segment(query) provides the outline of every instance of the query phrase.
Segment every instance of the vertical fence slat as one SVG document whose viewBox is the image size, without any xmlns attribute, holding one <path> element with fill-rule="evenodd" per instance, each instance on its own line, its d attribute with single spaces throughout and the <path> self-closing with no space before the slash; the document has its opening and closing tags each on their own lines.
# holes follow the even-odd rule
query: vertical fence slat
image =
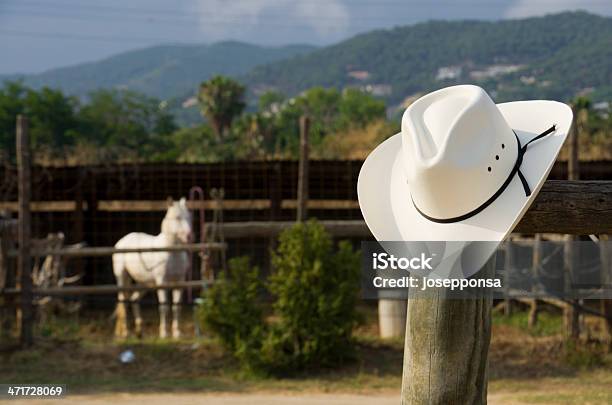
<svg viewBox="0 0 612 405">
<path fill-rule="evenodd" d="M 302 116 L 300 119 L 300 146 L 299 165 L 298 180 L 297 213 L 297 221 L 304 221 L 307 216 L 307 210 L 309 179 L 309 130 L 310 122 L 308 116 Z"/>
<path fill-rule="evenodd" d="M 579 149 L 578 128 L 580 111 L 577 107 L 573 107 L 573 113 L 574 121 L 569 136 L 569 141 L 568 180 L 579 180 Z M 564 260 L 565 292 L 571 291 L 573 282 L 576 252 L 573 242 L 578 239 L 573 235 L 566 235 L 566 242 L 564 248 Z M 568 304 L 564 309 L 564 326 L 566 337 L 573 340 L 578 339 L 580 333 L 579 318 L 579 314 L 572 304 Z M 578 303 L 574 301 L 571 303 Z"/>
<path fill-rule="evenodd" d="M 28 127 L 28 119 L 22 115 L 17 115 L 16 145 L 18 172 L 19 215 L 18 234 L 18 254 L 19 286 L 21 290 L 20 303 L 18 316 L 20 343 L 28 347 L 33 341 L 33 333 L 32 329 L 33 319 L 31 265 L 30 249 L 31 231 L 31 214 L 30 210 L 31 190 L 31 160 Z"/>
</svg>

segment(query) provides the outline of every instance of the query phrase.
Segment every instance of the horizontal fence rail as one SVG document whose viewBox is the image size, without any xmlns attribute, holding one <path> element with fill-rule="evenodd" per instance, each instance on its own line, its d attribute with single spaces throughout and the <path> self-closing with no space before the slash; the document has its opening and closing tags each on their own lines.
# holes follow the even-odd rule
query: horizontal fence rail
<svg viewBox="0 0 612 405">
<path fill-rule="evenodd" d="M 170 195 L 176 198 L 187 195 L 191 186 L 198 185 L 207 191 L 213 188 L 224 188 L 226 200 L 266 200 L 273 194 L 283 200 L 296 199 L 298 161 L 250 161 L 203 164 L 175 164 L 167 163 L 145 164 L 118 164 L 98 166 L 49 167 L 34 166 L 32 174 L 33 188 L 32 202 L 46 201 L 50 202 L 57 201 L 59 205 L 51 208 L 58 210 L 66 210 L 65 201 L 76 201 L 80 193 L 84 204 L 104 201 L 103 210 L 115 210 L 113 201 L 163 201 Z M 312 199 L 346 200 L 355 198 L 357 178 L 362 164 L 360 160 L 314 160 L 310 162 L 309 195 Z M 612 161 L 580 162 L 580 175 L 582 180 L 612 180 Z M 17 201 L 17 179 L 15 167 L 0 167 L 0 176 L 3 180 L 0 192 L 0 201 Z M 558 180 L 567 179 L 567 162 L 557 161 L 548 178 Z"/>
<path fill-rule="evenodd" d="M 252 238 L 269 238 L 278 236 L 283 231 L 290 228 L 295 225 L 295 221 L 249 221 L 245 222 L 230 222 L 217 225 L 227 239 Z M 332 236 L 339 238 L 348 238 L 352 237 L 357 238 L 372 238 L 371 234 L 364 220 L 331 220 L 327 221 L 323 221 L 319 221 Z"/>
<path fill-rule="evenodd" d="M 523 233 L 555 233 L 581 235 L 600 234 L 612 234 L 612 181 L 568 181 L 550 180 L 545 183 L 532 205 L 513 231 Z"/>
<path fill-rule="evenodd" d="M 162 212 L 168 210 L 167 200 L 114 200 L 112 201 L 97 201 L 96 210 L 102 212 Z M 267 210 L 271 208 L 272 204 L 271 200 L 263 199 L 247 199 L 243 200 L 223 200 L 222 207 L 215 201 L 190 201 L 186 203 L 190 209 L 196 209 L 203 208 L 208 210 L 221 208 L 228 211 L 241 210 Z M 71 212 L 77 210 L 77 203 L 73 201 L 37 201 L 30 204 L 31 212 Z M 332 210 L 339 209 L 359 209 L 357 200 L 340 200 L 318 199 L 307 201 L 308 209 Z M 16 212 L 18 208 L 18 201 L 0 201 L 0 210 Z M 280 202 L 280 209 L 296 209 L 298 200 L 285 199 Z M 86 212 L 89 208 L 86 201 L 80 207 Z"/>
<path fill-rule="evenodd" d="M 80 248 L 58 249 L 36 250 L 31 251 L 30 255 L 36 257 L 51 256 L 74 257 L 86 257 L 109 256 L 114 254 L 127 253 L 162 252 L 182 252 L 180 251 L 195 252 L 205 250 L 225 250 L 228 244 L 222 243 L 197 243 L 191 244 L 176 245 L 164 247 L 119 248 L 111 247 L 86 247 Z M 10 250 L 7 255 L 10 257 L 16 257 L 18 252 L 15 250 Z"/>
<path fill-rule="evenodd" d="M 137 284 L 128 286 L 107 285 L 87 286 L 69 286 L 63 287 L 37 288 L 32 289 L 33 296 L 66 296 L 89 295 L 107 295 L 122 292 L 149 291 L 179 289 L 197 289 L 206 288 L 213 284 L 212 282 L 197 280 L 192 281 L 185 281 L 155 285 L 141 285 Z M 13 295 L 19 295 L 22 291 L 17 288 L 8 288 L 0 291 L 0 293 L 8 296 Z"/>
<path fill-rule="evenodd" d="M 587 235 L 592 234 L 612 234 L 612 181 L 559 181 L 553 180 L 545 183 L 533 204 L 519 223 L 514 231 L 520 233 L 553 233 Z M 219 224 L 226 238 L 265 237 L 274 237 L 284 230 L 294 225 L 293 221 L 249 221 Z M 342 220 L 340 221 L 320 221 L 331 234 L 336 237 L 359 237 L 368 238 L 372 236 L 364 220 Z"/>
</svg>

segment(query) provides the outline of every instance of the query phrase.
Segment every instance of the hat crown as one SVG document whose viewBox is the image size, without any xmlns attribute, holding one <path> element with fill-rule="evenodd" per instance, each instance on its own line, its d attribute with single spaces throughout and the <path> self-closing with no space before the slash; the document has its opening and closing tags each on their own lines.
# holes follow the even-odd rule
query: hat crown
<svg viewBox="0 0 612 405">
<path fill-rule="evenodd" d="M 402 119 L 402 159 L 414 204 L 426 215 L 436 218 L 450 218 L 460 216 L 477 208 L 485 202 L 500 188 L 511 172 L 517 160 L 518 151 L 516 137 L 496 105 L 481 87 L 470 85 L 460 85 L 439 90 L 420 98 L 407 108 Z"/>
</svg>

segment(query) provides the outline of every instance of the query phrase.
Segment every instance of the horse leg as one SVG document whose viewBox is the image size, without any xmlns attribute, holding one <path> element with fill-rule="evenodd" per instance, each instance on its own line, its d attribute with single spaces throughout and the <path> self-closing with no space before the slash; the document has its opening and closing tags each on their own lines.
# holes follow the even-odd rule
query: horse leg
<svg viewBox="0 0 612 405">
<path fill-rule="evenodd" d="M 172 297 L 173 301 L 172 308 L 173 317 L 172 326 L 172 337 L 176 339 L 180 338 L 180 327 L 179 327 L 181 311 L 181 307 L 182 289 L 173 289 L 172 292 Z"/>
<path fill-rule="evenodd" d="M 115 335 L 117 338 L 126 339 L 128 334 L 127 319 L 127 314 L 126 305 L 124 301 L 125 297 L 123 293 L 118 293 L 118 301 L 116 309 L 116 314 Z"/>
<path fill-rule="evenodd" d="M 126 304 L 127 296 L 126 292 L 118 292 L 118 300 L 116 309 L 116 313 L 115 336 L 118 338 L 127 338 L 128 334 L 127 317 L 127 308 Z M 130 279 L 128 274 L 122 263 L 122 258 L 113 256 L 113 270 L 117 280 L 118 287 L 128 286 L 130 283 Z"/>
<path fill-rule="evenodd" d="M 141 314 L 140 302 L 139 302 L 142 297 L 145 293 L 138 291 L 132 293 L 130 300 L 131 300 L 132 311 L 133 313 L 135 325 L 135 333 L 138 338 L 142 338 L 142 326 L 143 322 Z"/>
<path fill-rule="evenodd" d="M 167 321 L 169 309 L 167 299 L 167 290 L 157 290 L 158 299 L 160 316 L 159 337 L 163 339 L 167 337 Z"/>
</svg>

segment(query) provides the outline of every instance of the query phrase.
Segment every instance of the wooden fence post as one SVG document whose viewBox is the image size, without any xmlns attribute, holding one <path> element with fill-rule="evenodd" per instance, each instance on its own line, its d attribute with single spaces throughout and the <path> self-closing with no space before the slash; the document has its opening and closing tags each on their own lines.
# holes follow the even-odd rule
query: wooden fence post
<svg viewBox="0 0 612 405">
<path fill-rule="evenodd" d="M 568 180 L 579 180 L 579 129 L 578 127 L 580 110 L 574 105 L 573 110 L 574 121 L 569 136 L 568 178 Z M 574 242 L 578 239 L 572 235 L 566 235 L 566 240 L 564 248 L 564 272 L 565 284 L 564 289 L 567 294 L 571 291 L 573 278 L 573 272 L 575 261 Z M 563 311 L 564 319 L 564 327 L 566 338 L 574 340 L 578 339 L 580 332 L 579 317 L 579 313 L 572 304 L 568 302 Z"/>
<path fill-rule="evenodd" d="M 609 235 L 600 235 L 600 252 L 602 268 L 601 281 L 604 288 L 609 289 L 612 287 L 612 249 L 609 248 L 612 243 Z M 603 338 L 606 344 L 606 349 L 608 353 L 612 352 L 612 299 L 607 298 L 600 301 L 600 305 L 601 313 L 605 316 L 601 321 L 601 326 L 603 333 Z"/>
<path fill-rule="evenodd" d="M 19 204 L 18 243 L 18 269 L 19 275 L 18 280 L 21 291 L 18 319 L 20 341 L 22 345 L 27 346 L 31 345 L 33 341 L 33 303 L 31 271 L 30 243 L 31 235 L 31 215 L 30 211 L 31 189 L 31 160 L 28 127 L 28 119 L 22 115 L 17 115 L 16 144 L 19 188 L 18 186 Z"/>
<path fill-rule="evenodd" d="M 539 281 L 540 277 L 539 268 L 542 258 L 542 250 L 541 237 L 542 235 L 538 233 L 534 235 L 532 261 L 532 265 L 533 279 L 538 280 L 538 284 L 536 293 L 540 293 L 539 288 Z M 530 301 L 530 308 L 528 320 L 528 328 L 531 329 L 535 328 L 538 320 L 538 316 L 539 310 L 537 296 Z"/>
<path fill-rule="evenodd" d="M 512 303 L 510 297 L 510 293 L 509 289 L 510 283 L 510 271 L 514 263 L 512 237 L 510 235 L 505 242 L 505 258 L 504 269 L 505 267 L 504 276 L 503 286 L 504 292 L 504 315 L 507 317 L 511 315 L 512 311 Z"/>
<path fill-rule="evenodd" d="M 73 213 L 73 237 L 68 236 L 69 243 L 80 243 L 84 241 L 84 216 L 85 206 L 83 193 L 84 185 L 87 179 L 85 166 L 78 169 L 78 182 L 75 194 L 75 209 Z M 84 273 L 85 265 L 83 259 L 77 259 L 72 265 L 76 274 L 83 275 Z"/>
<path fill-rule="evenodd" d="M 10 232 L 8 218 L 5 223 L 0 214 L 0 291 L 4 289 L 6 286 L 8 275 L 8 258 L 6 254 L 9 246 L 8 235 Z M 9 311 L 7 307 L 8 302 L 8 298 L 2 294 L 0 294 L 0 342 L 9 337 L 10 335 L 10 323 L 8 313 Z"/>
<path fill-rule="evenodd" d="M 298 185 L 297 208 L 297 221 L 300 222 L 305 220 L 307 216 L 308 190 L 309 180 L 309 133 L 310 121 L 308 116 L 301 116 L 299 124 L 300 128 L 300 143 L 299 162 Z"/>
<path fill-rule="evenodd" d="M 282 162 L 274 162 L 270 164 L 270 168 L 268 171 L 270 179 L 270 185 L 269 194 L 270 200 L 269 221 L 274 222 L 282 219 L 282 203 L 283 193 L 282 184 L 283 186 L 282 177 Z M 276 251 L 278 243 L 277 239 L 277 235 L 268 235 L 268 251 L 271 252 Z M 265 266 L 271 269 L 271 255 L 267 254 L 266 259 Z"/>
<path fill-rule="evenodd" d="M 483 292 L 483 296 L 465 299 L 446 298 L 447 290 L 438 289 L 435 296 L 419 297 L 417 292 L 408 299 L 407 321 L 403 369 L 401 403 L 405 405 L 421 404 L 438 405 L 486 404 L 488 375 L 488 351 L 491 333 L 491 308 L 492 300 L 489 294 Z M 480 271 L 478 277 L 487 277 L 495 273 L 495 256 Z"/>
</svg>

